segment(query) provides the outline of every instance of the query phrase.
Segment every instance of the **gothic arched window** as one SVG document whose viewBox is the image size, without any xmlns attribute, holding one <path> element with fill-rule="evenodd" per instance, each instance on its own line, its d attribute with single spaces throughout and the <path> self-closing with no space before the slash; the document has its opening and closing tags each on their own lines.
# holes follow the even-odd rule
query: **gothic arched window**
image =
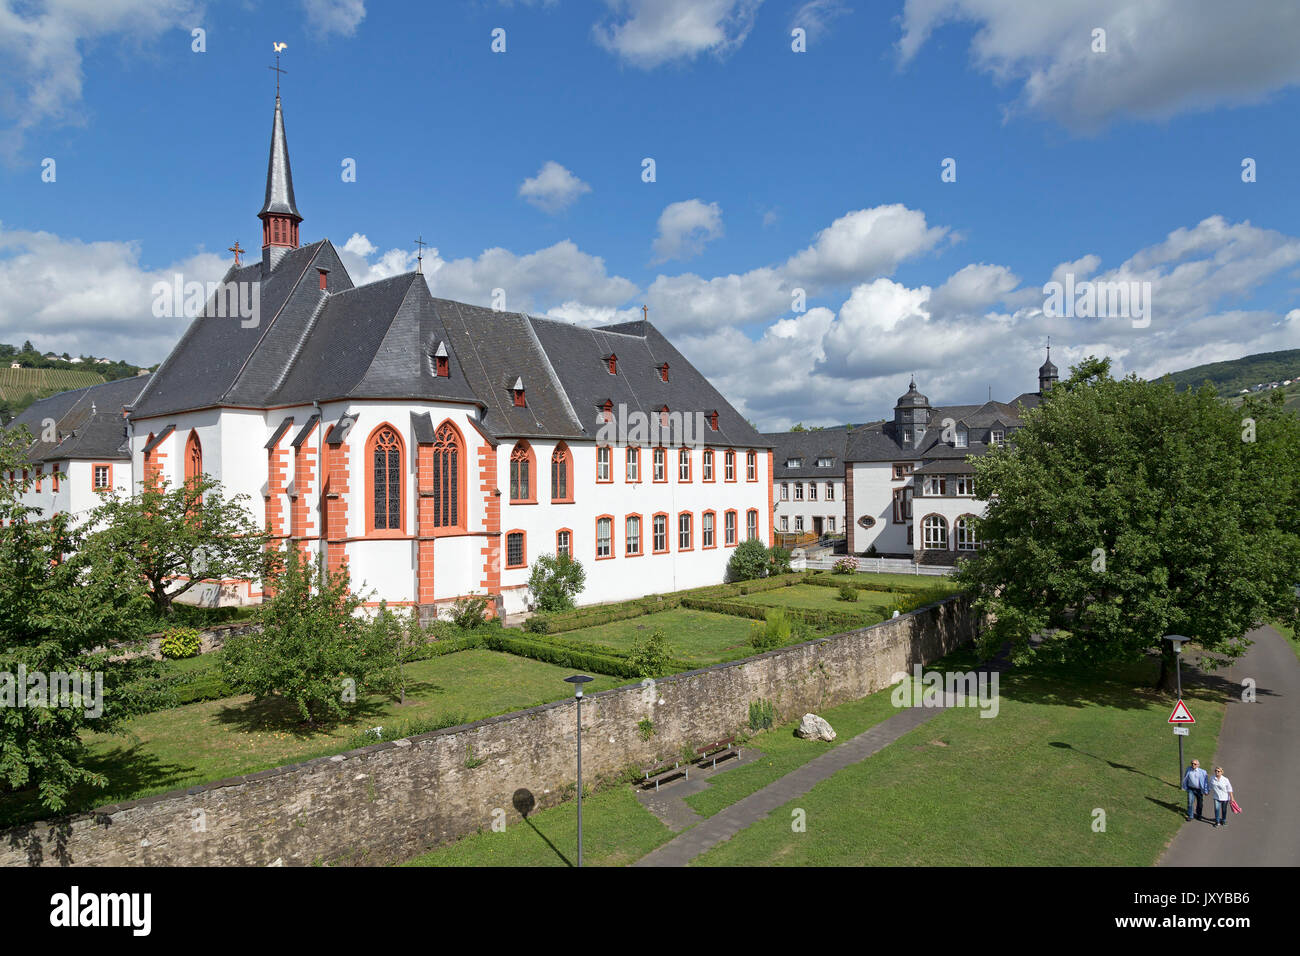
<svg viewBox="0 0 1300 956">
<path fill-rule="evenodd" d="M 368 444 L 371 485 L 370 531 L 400 532 L 403 528 L 403 444 L 395 429 L 387 425 L 382 425 L 373 433 Z"/>
<path fill-rule="evenodd" d="M 436 431 L 433 455 L 434 526 L 440 528 L 452 528 L 463 526 L 462 503 L 463 481 L 461 469 L 464 460 L 463 445 L 459 432 L 450 422 L 444 422 Z"/>
</svg>

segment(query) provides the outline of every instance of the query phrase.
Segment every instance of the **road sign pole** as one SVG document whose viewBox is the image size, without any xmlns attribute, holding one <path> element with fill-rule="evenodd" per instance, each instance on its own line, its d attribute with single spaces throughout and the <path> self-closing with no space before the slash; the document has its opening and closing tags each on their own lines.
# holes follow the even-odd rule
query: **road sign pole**
<svg viewBox="0 0 1300 956">
<path fill-rule="evenodd" d="M 1182 776 L 1185 766 L 1183 744 L 1184 735 L 1178 735 L 1178 781 L 1181 788 Z M 1178 698 L 1181 703 L 1183 699 L 1181 685 L 1181 653 L 1176 653 L 1176 667 L 1178 694 Z"/>
</svg>

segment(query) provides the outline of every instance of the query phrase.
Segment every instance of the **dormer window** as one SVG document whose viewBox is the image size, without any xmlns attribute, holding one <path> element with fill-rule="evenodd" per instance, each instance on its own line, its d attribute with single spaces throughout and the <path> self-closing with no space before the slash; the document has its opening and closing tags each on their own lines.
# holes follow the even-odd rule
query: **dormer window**
<svg viewBox="0 0 1300 956">
<path fill-rule="evenodd" d="M 432 356 L 434 374 L 438 377 L 449 377 L 449 355 L 444 341 L 439 343 Z"/>
<path fill-rule="evenodd" d="M 613 405 L 612 400 L 608 399 L 601 405 L 601 420 L 607 423 L 613 421 L 613 415 L 612 411 Z"/>
<path fill-rule="evenodd" d="M 607 365 L 609 374 L 613 375 L 617 374 L 617 356 L 612 353 L 607 358 Z"/>
<path fill-rule="evenodd" d="M 802 458 L 788 458 L 785 463 L 785 468 L 798 468 L 802 467 Z"/>
<path fill-rule="evenodd" d="M 665 363 L 658 366 L 658 369 L 661 381 L 667 383 L 669 380 L 669 365 Z"/>
<path fill-rule="evenodd" d="M 666 428 L 669 424 L 669 408 L 665 405 L 659 409 L 660 426 Z"/>
<path fill-rule="evenodd" d="M 991 432 L 991 443 L 998 447 L 1003 447 L 1005 440 L 1005 433 L 1003 429 L 993 429 Z"/>
<path fill-rule="evenodd" d="M 519 407 L 526 407 L 526 402 L 524 385 L 521 378 L 517 378 L 512 388 L 514 406 Z"/>
<path fill-rule="evenodd" d="M 719 412 L 715 410 L 709 413 L 708 418 L 710 429 L 718 432 L 719 428 L 718 418 L 719 420 Z"/>
<path fill-rule="evenodd" d="M 968 431 L 964 428 L 958 428 L 955 434 L 954 447 L 959 448 L 963 448 L 968 447 Z"/>
</svg>

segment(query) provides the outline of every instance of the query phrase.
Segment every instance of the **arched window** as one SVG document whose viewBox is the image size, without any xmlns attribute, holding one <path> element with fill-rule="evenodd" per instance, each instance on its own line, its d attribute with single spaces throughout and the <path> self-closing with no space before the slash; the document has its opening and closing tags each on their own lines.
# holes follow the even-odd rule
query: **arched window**
<svg viewBox="0 0 1300 956">
<path fill-rule="evenodd" d="M 433 474 L 434 526 L 438 528 L 453 528 L 463 526 L 462 499 L 463 483 L 461 468 L 464 461 L 463 445 L 459 431 L 449 422 L 444 422 L 436 431 L 433 452 Z"/>
<path fill-rule="evenodd" d="M 184 476 L 186 483 L 200 478 L 203 473 L 203 461 L 201 443 L 196 431 L 192 430 L 187 440 L 185 453 L 184 470 Z"/>
<path fill-rule="evenodd" d="M 394 428 L 388 425 L 382 425 L 373 432 L 368 443 L 368 456 L 370 476 L 369 519 L 369 532 L 401 532 L 403 528 L 403 445 L 400 437 Z"/>
<path fill-rule="evenodd" d="M 928 515 L 923 522 L 923 545 L 925 549 L 948 550 L 947 532 L 947 522 L 941 515 Z"/>
<path fill-rule="evenodd" d="M 510 498 L 512 502 L 530 502 L 535 500 L 533 481 L 534 464 L 534 455 L 528 441 L 521 440 L 514 448 L 510 457 Z"/>
<path fill-rule="evenodd" d="M 978 549 L 979 543 L 975 529 L 975 518 L 970 515 L 962 515 L 954 521 L 954 533 L 957 551 L 973 551 Z"/>
<path fill-rule="evenodd" d="M 572 501 L 572 457 L 566 445 L 562 442 L 556 446 L 551 459 L 551 496 L 553 501 Z"/>
</svg>

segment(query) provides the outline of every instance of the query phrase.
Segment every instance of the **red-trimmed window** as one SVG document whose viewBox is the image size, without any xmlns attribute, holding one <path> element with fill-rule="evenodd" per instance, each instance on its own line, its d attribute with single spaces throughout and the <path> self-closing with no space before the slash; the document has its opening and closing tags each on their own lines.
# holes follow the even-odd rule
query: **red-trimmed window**
<svg viewBox="0 0 1300 956">
<path fill-rule="evenodd" d="M 709 549 L 716 547 L 715 528 L 715 523 L 716 513 L 711 511 L 705 511 L 702 515 L 701 528 L 701 536 L 702 548 Z"/>
<path fill-rule="evenodd" d="M 684 448 L 679 450 L 678 460 L 679 476 L 679 482 L 691 482 L 691 458 L 689 449 Z"/>
<path fill-rule="evenodd" d="M 703 482 L 714 482 L 714 453 L 712 449 L 705 449 L 702 456 L 703 460 Z"/>
<path fill-rule="evenodd" d="M 660 375 L 661 381 L 665 383 L 669 381 L 669 365 L 665 363 L 659 366 L 658 368 Z"/>
<path fill-rule="evenodd" d="M 660 447 L 653 450 L 653 482 L 666 482 L 666 449 Z"/>
<path fill-rule="evenodd" d="M 627 448 L 626 453 L 625 476 L 626 481 L 632 483 L 640 483 L 640 466 L 639 448 L 634 446 Z"/>
<path fill-rule="evenodd" d="M 613 405 L 612 400 L 607 399 L 600 407 L 600 421 L 603 423 L 608 423 L 613 421 Z"/>
<path fill-rule="evenodd" d="M 668 553 L 667 522 L 669 516 L 665 513 L 656 513 L 652 519 L 652 547 L 654 553 Z"/>
<path fill-rule="evenodd" d="M 724 461 L 724 470 L 725 482 L 736 482 L 736 460 L 734 451 L 730 450 L 725 452 Z"/>
<path fill-rule="evenodd" d="M 562 442 L 556 446 L 551 459 L 551 497 L 553 502 L 573 502 L 572 471 L 573 458 L 567 446 Z"/>
<path fill-rule="evenodd" d="M 435 372 L 437 377 L 449 377 L 449 356 L 435 356 Z"/>
<path fill-rule="evenodd" d="M 369 464 L 370 494 L 367 500 L 368 519 L 367 530 L 368 535 L 388 536 L 401 534 L 404 527 L 404 447 L 400 436 L 393 427 L 386 424 L 378 427 L 372 432 L 367 444 L 367 460 Z"/>
<path fill-rule="evenodd" d="M 611 472 L 611 449 L 607 446 L 602 446 L 597 448 L 597 474 L 596 478 L 597 482 L 607 483 L 612 481 Z"/>
<path fill-rule="evenodd" d="M 661 428 L 667 428 L 669 425 L 669 408 L 665 405 L 658 410 L 659 416 L 659 423 Z"/>
<path fill-rule="evenodd" d="M 526 546 L 526 532 L 522 530 L 513 530 L 506 533 L 506 569 L 513 569 L 527 567 Z"/>
<path fill-rule="evenodd" d="M 630 557 L 642 555 L 641 532 L 641 515 L 637 514 L 626 515 L 625 522 L 625 554 Z"/>
<path fill-rule="evenodd" d="M 436 431 L 433 452 L 433 480 L 434 524 L 436 528 L 464 528 L 464 476 L 462 470 L 464 463 L 464 443 L 459 431 L 451 422 L 445 420 Z"/>
<path fill-rule="evenodd" d="M 709 425 L 711 430 L 715 431 L 719 431 L 719 412 L 715 410 L 709 413 L 708 418 Z"/>
<path fill-rule="evenodd" d="M 613 550 L 612 515 L 604 515 L 596 518 L 596 560 L 611 559 L 614 555 Z"/>
<path fill-rule="evenodd" d="M 60 489 L 60 476 L 59 465 L 57 462 L 52 464 L 51 476 L 52 482 L 52 489 L 54 493 L 58 493 Z"/>
<path fill-rule="evenodd" d="M 92 467 L 92 490 L 97 491 L 111 490 L 112 485 L 112 464 L 94 464 Z M 27 476 L 24 471 L 24 478 Z"/>
<path fill-rule="evenodd" d="M 617 357 L 615 354 L 611 354 L 608 358 L 608 370 L 609 374 L 613 375 L 617 374 Z"/>
<path fill-rule="evenodd" d="M 753 482 L 757 480 L 757 469 L 756 465 L 757 457 L 756 452 L 751 450 L 746 453 L 746 481 Z"/>
<path fill-rule="evenodd" d="M 758 511 L 754 509 L 747 510 L 747 540 L 753 540 L 759 538 L 758 525 Z"/>
<path fill-rule="evenodd" d="M 526 407 L 526 403 L 525 388 L 515 388 L 512 390 L 513 394 L 513 404 L 517 407 Z"/>
<path fill-rule="evenodd" d="M 196 431 L 192 430 L 186 443 L 184 466 L 184 479 L 187 484 L 192 481 L 200 479 L 203 473 L 203 456 L 201 443 Z"/>
<path fill-rule="evenodd" d="M 729 510 L 724 513 L 724 545 L 728 547 L 737 545 L 737 512 L 734 510 Z"/>
<path fill-rule="evenodd" d="M 536 503 L 535 487 L 533 480 L 535 469 L 535 456 L 529 443 L 525 440 L 521 440 L 515 445 L 510 457 L 510 499 L 512 503 Z"/>
<path fill-rule="evenodd" d="M 562 554 L 572 557 L 572 530 L 565 528 L 557 530 L 556 535 L 556 552 L 557 556 Z"/>
<path fill-rule="evenodd" d="M 678 514 L 679 551 L 686 551 L 693 550 L 692 541 L 692 533 L 693 529 L 692 524 L 693 519 L 691 512 L 683 512 Z"/>
<path fill-rule="evenodd" d="M 42 490 L 42 484 L 44 469 L 43 464 L 36 467 L 35 480 L 35 491 L 39 494 Z"/>
</svg>

